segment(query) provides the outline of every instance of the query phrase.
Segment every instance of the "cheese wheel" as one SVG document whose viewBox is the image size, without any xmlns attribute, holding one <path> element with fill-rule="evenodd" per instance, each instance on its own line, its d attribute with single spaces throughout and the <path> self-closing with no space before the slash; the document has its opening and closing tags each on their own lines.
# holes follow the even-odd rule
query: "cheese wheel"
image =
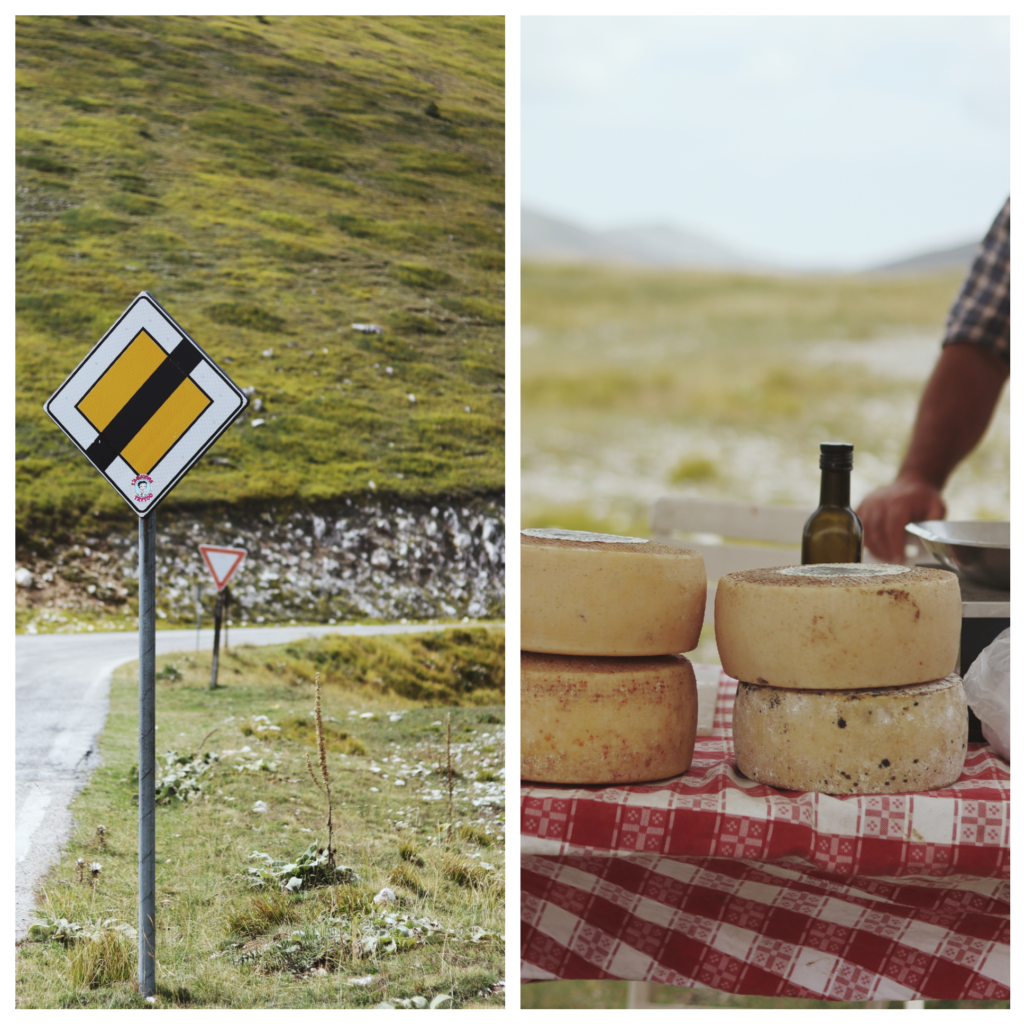
<svg viewBox="0 0 1024 1024">
<path fill-rule="evenodd" d="M 843 563 L 746 570 L 725 575 L 718 582 L 714 615 L 718 650 L 725 673 L 742 681 L 788 688 L 843 689 L 901 686 L 944 677 L 956 668 L 961 624 L 960 588 L 956 575 L 943 570 L 882 564 Z"/>
<path fill-rule="evenodd" d="M 691 764 L 696 736 L 698 706 L 695 676 L 691 662 L 680 656 L 633 658 L 591 658 L 521 652 L 521 777 L 540 782 L 595 784 L 636 783 L 676 776 L 686 771 Z"/>
<path fill-rule="evenodd" d="M 703 557 L 696 551 L 642 539 L 560 530 L 523 530 L 521 540 L 521 648 L 533 652 L 605 656 L 647 656 L 683 653 L 697 647 L 704 615 L 707 586 Z"/>
<path fill-rule="evenodd" d="M 966 696 L 959 676 L 952 674 L 942 679 L 904 687 L 852 690 L 794 690 L 740 683 L 737 690 L 732 727 L 738 769 L 749 778 L 777 788 L 835 794 L 859 794 L 925 791 L 951 785 L 960 777 L 966 756 L 968 723 Z"/>
</svg>

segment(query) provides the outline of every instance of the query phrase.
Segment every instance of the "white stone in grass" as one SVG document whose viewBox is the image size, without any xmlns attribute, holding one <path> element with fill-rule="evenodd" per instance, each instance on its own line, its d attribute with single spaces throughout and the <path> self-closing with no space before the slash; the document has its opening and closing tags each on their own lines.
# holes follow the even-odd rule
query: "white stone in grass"
<svg viewBox="0 0 1024 1024">
<path fill-rule="evenodd" d="M 251 810 L 256 813 L 266 813 L 268 810 L 268 805 L 263 800 L 259 800 L 255 802 Z"/>
<path fill-rule="evenodd" d="M 369 975 L 362 977 L 349 979 L 349 984 L 361 986 L 369 986 L 373 981 L 375 976 Z"/>
<path fill-rule="evenodd" d="M 365 719 L 370 719 L 374 717 L 374 713 L 370 712 L 365 712 L 361 714 L 360 713 L 359 717 Z"/>
<path fill-rule="evenodd" d="M 393 890 L 386 888 L 382 888 L 379 893 L 375 896 L 373 901 L 375 905 L 382 905 L 397 903 L 397 897 Z"/>
</svg>

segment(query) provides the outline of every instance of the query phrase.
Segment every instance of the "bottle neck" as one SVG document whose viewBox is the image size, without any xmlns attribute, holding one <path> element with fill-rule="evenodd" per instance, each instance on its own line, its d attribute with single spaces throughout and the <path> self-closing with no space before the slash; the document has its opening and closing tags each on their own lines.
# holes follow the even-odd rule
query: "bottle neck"
<svg viewBox="0 0 1024 1024">
<path fill-rule="evenodd" d="M 851 474 L 849 470 L 839 470 L 823 469 L 821 476 L 820 505 L 850 507 L 850 482 Z"/>
</svg>

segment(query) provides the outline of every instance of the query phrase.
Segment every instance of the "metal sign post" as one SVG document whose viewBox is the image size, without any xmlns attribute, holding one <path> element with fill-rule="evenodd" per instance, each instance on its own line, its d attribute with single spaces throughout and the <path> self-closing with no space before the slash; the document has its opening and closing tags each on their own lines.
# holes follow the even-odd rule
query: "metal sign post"
<svg viewBox="0 0 1024 1024">
<path fill-rule="evenodd" d="M 145 996 L 151 996 L 155 990 L 155 573 L 156 566 L 155 516 L 151 515 L 139 521 L 139 842 L 138 868 L 139 898 L 138 938 L 139 942 L 138 978 L 140 989 Z"/>
<path fill-rule="evenodd" d="M 211 679 L 208 689 L 215 690 L 218 686 L 217 679 L 218 675 L 220 636 L 224 605 L 224 591 L 220 590 L 217 595 L 214 611 L 214 634 Z"/>
<path fill-rule="evenodd" d="M 141 993 L 148 999 L 155 994 L 155 588 L 156 562 L 155 508 L 247 406 L 248 399 L 148 292 L 141 292 L 44 405 L 45 411 L 139 516 L 139 941 L 138 980 Z"/>
</svg>

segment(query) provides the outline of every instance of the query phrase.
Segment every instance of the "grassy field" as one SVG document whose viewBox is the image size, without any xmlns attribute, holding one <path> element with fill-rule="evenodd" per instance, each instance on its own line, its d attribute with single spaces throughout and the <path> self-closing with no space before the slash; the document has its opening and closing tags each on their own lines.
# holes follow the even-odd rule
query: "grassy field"
<svg viewBox="0 0 1024 1024">
<path fill-rule="evenodd" d="M 504 631 L 476 629 L 406 637 L 362 639 L 333 638 L 269 648 L 235 646 L 221 656 L 220 689 L 209 691 L 209 655 L 176 655 L 157 659 L 158 791 L 168 796 L 157 808 L 157 1007 L 371 1007 L 398 1000 L 439 1000 L 442 1007 L 491 1007 L 504 1005 Z M 18 1007 L 129 1007 L 143 1005 L 135 987 L 135 939 L 117 926 L 137 924 L 137 809 L 133 801 L 137 745 L 137 669 L 131 664 L 115 673 L 107 726 L 100 743 L 101 762 L 72 807 L 78 829 L 43 885 L 40 918 L 80 925 L 96 937 L 24 942 L 18 949 L 16 998 Z M 315 884 L 294 864 L 311 845 L 326 846 L 327 799 L 309 777 L 306 756 L 316 765 L 313 680 L 320 671 L 338 865 L 354 870 L 333 884 Z M 283 891 L 275 881 L 254 889 L 250 870 L 269 861 L 293 863 L 286 875 L 306 879 L 297 891 Z M 397 902 L 375 905 L 374 897 L 387 887 Z M 184 801 L 169 792 L 202 786 Z M 162 773 L 179 779 L 161 787 Z"/>
<path fill-rule="evenodd" d="M 289 499 L 301 502 L 367 494 L 430 497 L 495 492 L 504 484 L 504 23 L 501 17 L 81 17 L 17 18 L 17 279 L 16 464 L 19 537 L 119 511 L 120 499 L 45 416 L 41 405 L 140 290 L 150 290 L 252 397 L 253 403 L 167 501 L 166 508 Z M 382 334 L 355 333 L 352 323 L 378 324 Z"/>
<path fill-rule="evenodd" d="M 905 446 L 921 387 L 935 360 L 947 310 L 960 284 L 959 274 L 924 277 L 781 277 L 524 264 L 522 271 L 523 523 L 644 533 L 651 500 L 670 491 L 697 497 L 816 506 L 819 478 L 817 446 L 820 440 L 850 440 L 855 446 L 853 501 L 894 476 Z M 946 493 L 951 518 L 1009 518 L 1009 393 L 1005 393 L 988 438 L 952 477 Z"/>
<path fill-rule="evenodd" d="M 629 983 L 622 981 L 570 981 L 525 985 L 521 987 L 521 1004 L 524 1009 L 603 1008 L 626 1008 Z M 659 985 L 654 988 L 653 1001 L 666 1006 L 675 1005 L 691 1007 L 765 1009 L 847 1009 L 862 1008 L 867 1004 L 733 995 L 709 990 L 687 989 Z M 989 1009 L 1009 1009 L 1009 1001 L 943 1001 L 926 1001 L 925 1008 Z M 902 1002 L 890 1001 L 885 1008 L 903 1008 Z"/>
</svg>

